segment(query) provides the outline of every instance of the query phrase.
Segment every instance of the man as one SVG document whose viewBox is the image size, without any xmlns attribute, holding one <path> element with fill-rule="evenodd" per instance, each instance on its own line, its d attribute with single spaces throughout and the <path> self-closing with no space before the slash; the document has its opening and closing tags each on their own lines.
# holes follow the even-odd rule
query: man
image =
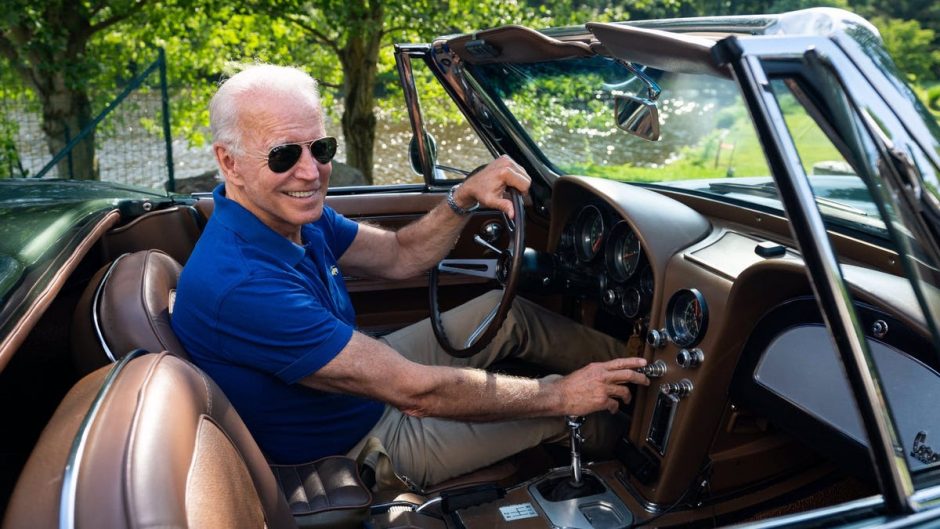
<svg viewBox="0 0 940 529">
<path fill-rule="evenodd" d="M 397 470 L 421 485 L 430 485 L 486 465 L 531 446 L 565 436 L 563 415 L 584 415 L 601 410 L 614 411 L 631 397 L 625 383 L 649 384 L 646 378 L 632 369 L 645 365 L 642 359 L 622 359 L 619 342 L 519 299 L 493 343 L 473 359 L 452 359 L 438 347 L 426 320 L 377 340 L 355 331 L 355 317 L 341 272 L 391 279 L 412 278 L 444 258 L 467 220 L 463 210 L 476 203 L 514 215 L 511 202 L 503 196 L 508 185 L 525 192 L 530 180 L 524 170 L 506 156 L 494 161 L 455 189 L 452 206 L 444 202 L 418 221 L 394 233 L 348 220 L 324 205 L 336 140 L 327 137 L 315 81 L 300 70 L 259 64 L 238 73 L 223 84 L 209 106 L 215 155 L 225 182 L 215 190 L 215 211 L 180 278 L 172 327 L 192 357 L 224 390 L 269 458 L 279 463 L 293 463 L 333 454 L 353 453 L 371 436 L 385 445 Z M 607 359 L 561 377 L 556 375 L 538 380 L 495 375 L 481 369 L 509 355 L 539 362 L 566 373 L 596 357 Z M 491 294 L 445 314 L 444 323 L 451 337 L 464 338 L 494 302 Z"/>
</svg>

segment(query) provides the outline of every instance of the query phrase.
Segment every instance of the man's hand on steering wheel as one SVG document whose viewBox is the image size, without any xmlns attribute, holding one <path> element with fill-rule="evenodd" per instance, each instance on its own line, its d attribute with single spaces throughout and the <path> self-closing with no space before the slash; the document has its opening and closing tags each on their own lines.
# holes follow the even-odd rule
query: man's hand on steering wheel
<svg viewBox="0 0 940 529">
<path fill-rule="evenodd" d="M 452 190 L 451 208 L 461 215 L 465 215 L 479 206 L 503 212 L 510 247 L 502 250 L 476 236 L 474 240 L 493 252 L 487 259 L 445 259 L 432 269 L 429 278 L 429 298 L 431 326 L 440 345 L 447 353 L 460 358 L 469 357 L 483 349 L 496 334 L 510 309 L 515 292 L 524 251 L 525 217 L 522 195 L 528 191 L 531 181 L 525 170 L 505 154 L 485 166 L 476 170 L 457 188 Z M 443 324 L 438 299 L 438 278 L 440 272 L 467 275 L 494 280 L 502 287 L 502 295 L 499 303 L 462 343 L 453 343 L 447 336 Z"/>
<path fill-rule="evenodd" d="M 508 156 L 503 155 L 486 165 L 476 170 L 462 183 L 454 195 L 454 199 L 461 208 L 468 209 L 473 207 L 474 203 L 479 203 L 481 207 L 500 210 L 511 219 L 515 218 L 512 201 L 506 197 L 507 186 L 516 189 L 523 194 L 527 193 L 531 180 L 525 170 Z"/>
</svg>

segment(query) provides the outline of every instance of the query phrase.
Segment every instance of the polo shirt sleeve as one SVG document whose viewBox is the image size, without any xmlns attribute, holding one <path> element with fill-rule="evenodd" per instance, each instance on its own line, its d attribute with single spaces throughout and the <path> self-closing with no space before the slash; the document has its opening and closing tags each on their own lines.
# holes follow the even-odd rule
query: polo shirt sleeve
<svg viewBox="0 0 940 529">
<path fill-rule="evenodd" d="M 358 232 L 359 224 L 338 213 L 328 206 L 324 206 L 323 213 L 318 223 L 322 230 L 326 241 L 330 248 L 335 258 L 339 259 L 352 243 Z"/>
<path fill-rule="evenodd" d="M 233 287 L 222 300 L 217 321 L 222 328 L 218 329 L 219 349 L 231 362 L 265 372 L 291 385 L 314 373 L 332 360 L 349 343 L 354 329 L 336 317 L 302 286 L 290 277 L 253 277 Z"/>
</svg>

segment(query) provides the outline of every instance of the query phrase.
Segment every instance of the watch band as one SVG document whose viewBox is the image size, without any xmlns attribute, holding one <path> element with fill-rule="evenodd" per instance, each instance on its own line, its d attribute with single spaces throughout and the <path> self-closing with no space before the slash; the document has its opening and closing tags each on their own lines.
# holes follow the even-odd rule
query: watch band
<svg viewBox="0 0 940 529">
<path fill-rule="evenodd" d="M 446 200 L 448 205 L 455 214 L 459 216 L 465 216 L 477 210 L 480 206 L 479 201 L 469 208 L 461 208 L 456 202 L 454 195 L 461 184 L 457 184 L 449 189 Z"/>
</svg>

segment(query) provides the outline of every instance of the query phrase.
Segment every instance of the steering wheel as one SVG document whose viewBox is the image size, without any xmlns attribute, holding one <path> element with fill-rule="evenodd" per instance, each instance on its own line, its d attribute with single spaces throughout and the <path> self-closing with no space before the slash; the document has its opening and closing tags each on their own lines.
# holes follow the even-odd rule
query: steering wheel
<svg viewBox="0 0 940 529">
<path fill-rule="evenodd" d="M 521 193 L 512 187 L 508 189 L 515 213 L 513 221 L 504 214 L 504 220 L 509 231 L 510 245 L 504 250 L 500 250 L 476 235 L 474 241 L 497 253 L 496 259 L 445 259 L 431 269 L 429 279 L 430 319 L 434 333 L 441 347 L 452 356 L 460 358 L 467 358 L 479 352 L 488 345 L 500 328 L 511 306 L 516 290 L 525 244 L 524 238 L 525 218 L 523 199 Z M 495 280 L 502 286 L 503 292 L 499 302 L 483 319 L 462 345 L 454 345 L 446 335 L 443 324 L 438 299 L 439 274 L 443 272 L 479 277 Z"/>
</svg>

